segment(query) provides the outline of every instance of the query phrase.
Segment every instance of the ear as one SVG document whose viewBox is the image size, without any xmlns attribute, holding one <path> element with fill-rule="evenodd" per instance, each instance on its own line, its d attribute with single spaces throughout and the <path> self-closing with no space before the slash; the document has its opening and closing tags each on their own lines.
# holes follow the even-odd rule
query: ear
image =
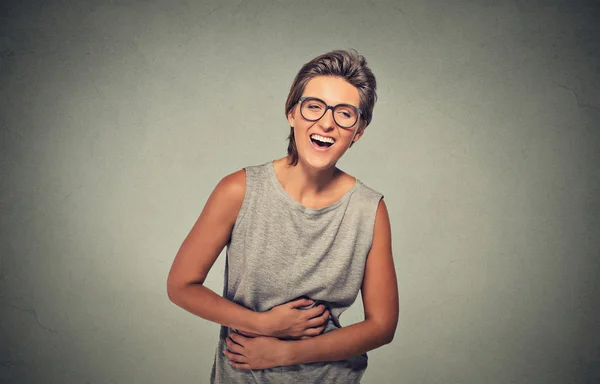
<svg viewBox="0 0 600 384">
<path fill-rule="evenodd" d="M 353 144 L 359 140 L 362 136 L 364 133 L 366 127 L 361 125 L 358 129 L 352 141 L 352 145 Z"/>
<path fill-rule="evenodd" d="M 296 107 L 294 107 L 290 112 L 287 116 L 287 119 L 289 123 L 290 127 L 294 127 L 295 125 L 295 120 L 294 116 Z"/>
</svg>

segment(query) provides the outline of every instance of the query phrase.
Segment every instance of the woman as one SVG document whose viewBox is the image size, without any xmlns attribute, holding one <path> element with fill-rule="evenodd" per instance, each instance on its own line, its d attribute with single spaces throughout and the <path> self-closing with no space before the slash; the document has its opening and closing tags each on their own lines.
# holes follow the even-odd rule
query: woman
<svg viewBox="0 0 600 384">
<path fill-rule="evenodd" d="M 387 210 L 382 195 L 335 167 L 337 162 L 350 146 L 360 139 L 371 120 L 376 96 L 376 81 L 364 58 L 353 51 L 335 51 L 317 57 L 302 67 L 292 85 L 286 104 L 286 116 L 290 124 L 288 156 L 262 165 L 247 167 L 222 179 L 209 198 L 199 218 L 177 253 L 168 278 L 168 295 L 174 303 L 203 318 L 222 325 L 210 382 L 225 383 L 357 383 L 367 367 L 366 352 L 390 342 L 394 334 L 398 317 L 397 286 L 391 248 L 391 234 Z M 212 265 L 225 246 L 227 250 L 224 294 L 223 298 L 202 285 Z M 344 328 L 339 323 L 339 317 L 354 301 L 360 289 L 362 296 L 365 320 Z"/>
</svg>

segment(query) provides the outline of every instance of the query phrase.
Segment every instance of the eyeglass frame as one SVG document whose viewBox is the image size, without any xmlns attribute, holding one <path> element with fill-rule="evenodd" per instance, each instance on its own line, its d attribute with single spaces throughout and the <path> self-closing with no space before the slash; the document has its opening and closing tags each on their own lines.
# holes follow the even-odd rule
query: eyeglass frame
<svg viewBox="0 0 600 384">
<path fill-rule="evenodd" d="M 359 119 L 362 115 L 362 110 L 359 108 L 350 104 L 343 103 L 332 106 L 329 105 L 324 101 L 316 97 L 309 96 L 299 97 L 300 115 L 306 120 L 311 122 L 315 122 L 323 118 L 330 108 L 332 112 L 332 117 L 334 121 L 340 128 L 345 129 L 351 129 L 358 123 Z M 313 120 L 306 118 L 302 112 L 302 106 L 303 102 L 308 99 L 313 99 L 317 101 L 321 102 L 325 105 L 325 109 L 321 117 L 317 119 Z M 355 122 L 351 126 L 347 127 L 341 126 L 335 118 L 334 110 L 339 106 L 345 106 L 353 108 L 357 113 L 357 117 Z"/>
</svg>

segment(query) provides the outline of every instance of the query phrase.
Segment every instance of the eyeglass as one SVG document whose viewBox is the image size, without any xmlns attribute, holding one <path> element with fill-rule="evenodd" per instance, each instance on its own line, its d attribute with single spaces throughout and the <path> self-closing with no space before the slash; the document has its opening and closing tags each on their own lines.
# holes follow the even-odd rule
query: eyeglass
<svg viewBox="0 0 600 384">
<path fill-rule="evenodd" d="M 312 122 L 320 120 L 330 108 L 331 109 L 333 118 L 336 124 L 342 128 L 347 129 L 352 128 L 357 123 L 359 115 L 363 112 L 358 108 L 349 104 L 340 104 L 333 106 L 327 105 L 323 100 L 313 97 L 302 97 L 299 99 L 300 103 L 300 111 L 303 118 Z"/>
</svg>

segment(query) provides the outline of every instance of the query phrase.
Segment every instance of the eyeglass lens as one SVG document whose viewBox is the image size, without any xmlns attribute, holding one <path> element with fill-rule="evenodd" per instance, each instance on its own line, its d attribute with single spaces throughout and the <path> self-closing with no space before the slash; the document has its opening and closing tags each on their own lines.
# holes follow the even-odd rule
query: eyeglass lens
<svg viewBox="0 0 600 384">
<path fill-rule="evenodd" d="M 322 118 L 328 109 L 326 104 L 321 100 L 313 98 L 306 98 L 301 104 L 301 115 L 307 120 L 312 121 L 316 121 Z M 355 125 L 358 118 L 358 114 L 355 108 L 349 105 L 341 104 L 333 107 L 333 117 L 336 124 L 343 128 L 349 128 Z"/>
</svg>

